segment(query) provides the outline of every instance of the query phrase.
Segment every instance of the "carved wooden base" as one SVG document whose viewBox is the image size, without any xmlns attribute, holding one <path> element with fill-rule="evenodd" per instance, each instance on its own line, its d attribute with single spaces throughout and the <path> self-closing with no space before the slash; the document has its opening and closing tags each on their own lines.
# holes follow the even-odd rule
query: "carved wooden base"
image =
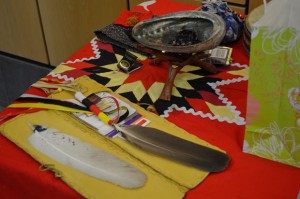
<svg viewBox="0 0 300 199">
<path fill-rule="evenodd" d="M 168 61 L 169 63 L 169 68 L 168 77 L 166 81 L 163 89 L 160 96 L 160 99 L 170 101 L 175 78 L 177 74 L 184 66 L 189 65 L 199 66 L 201 68 L 212 74 L 214 74 L 218 73 L 218 71 L 216 67 L 212 64 L 202 61 L 204 59 L 209 57 L 211 55 L 201 52 L 193 54 L 172 54 L 164 53 L 160 51 L 144 47 L 138 46 L 139 49 L 145 52 L 152 54 L 156 56 L 156 57 L 149 63 L 153 65 L 158 65 L 163 61 Z"/>
<path fill-rule="evenodd" d="M 183 67 L 184 66 L 179 66 L 175 67 L 175 66 L 169 63 L 168 79 L 167 80 L 165 83 L 164 87 L 159 98 L 165 100 L 170 101 L 172 93 L 172 89 L 174 85 L 174 81 L 177 74 Z"/>
<path fill-rule="evenodd" d="M 174 81 L 177 74 L 185 65 L 195 65 L 200 67 L 208 72 L 212 74 L 216 74 L 218 72 L 217 68 L 213 65 L 209 63 L 204 62 L 200 60 L 202 55 L 194 54 L 196 55 L 193 55 L 184 61 L 180 62 L 174 62 L 170 61 L 168 65 L 169 65 L 168 77 L 166 81 L 163 89 L 159 98 L 165 100 L 169 101 L 171 100 L 172 90 L 174 85 Z M 160 61 L 156 59 L 153 63 L 157 63 L 156 64 L 160 63 Z"/>
</svg>

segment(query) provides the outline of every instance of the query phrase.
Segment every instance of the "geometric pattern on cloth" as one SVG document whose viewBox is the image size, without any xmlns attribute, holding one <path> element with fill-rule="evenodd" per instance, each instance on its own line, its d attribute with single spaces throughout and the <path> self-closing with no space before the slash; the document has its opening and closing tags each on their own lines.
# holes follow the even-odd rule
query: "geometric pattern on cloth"
<svg viewBox="0 0 300 199">
<path fill-rule="evenodd" d="M 117 64 L 125 54 L 126 50 L 108 43 L 104 43 L 97 41 L 98 50 L 102 56 L 95 58 L 83 61 L 91 67 L 80 69 L 87 73 L 90 78 L 107 87 L 133 102 L 138 104 L 146 109 L 150 105 L 154 106 L 157 113 L 163 117 L 168 117 L 168 114 L 174 110 L 183 111 L 190 114 L 222 122 L 235 123 L 239 125 L 244 125 L 245 121 L 244 110 L 236 110 L 238 106 L 231 101 L 233 98 L 222 93 L 222 88 L 229 85 L 236 90 L 244 90 L 247 85 L 248 75 L 248 66 L 235 63 L 228 66 L 219 67 L 220 72 L 216 75 L 212 75 L 203 70 L 199 67 L 193 66 L 185 66 L 177 75 L 175 79 L 170 102 L 159 99 L 159 96 L 162 90 L 168 74 L 168 63 L 163 63 L 158 66 L 149 65 L 150 59 L 140 61 L 143 65 L 141 68 L 128 74 L 117 69 Z M 243 89 L 240 88 L 242 85 Z"/>
</svg>

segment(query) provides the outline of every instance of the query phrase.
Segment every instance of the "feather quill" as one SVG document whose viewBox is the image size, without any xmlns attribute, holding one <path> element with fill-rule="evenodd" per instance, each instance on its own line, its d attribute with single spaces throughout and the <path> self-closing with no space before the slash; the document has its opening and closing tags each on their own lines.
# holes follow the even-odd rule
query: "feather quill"
<svg viewBox="0 0 300 199">
<path fill-rule="evenodd" d="M 44 154 L 57 161 L 62 164 L 66 165 L 90 176 L 115 184 L 127 188 L 137 188 L 144 185 L 146 179 L 146 175 L 132 165 L 92 145 L 77 138 L 58 131 L 58 130 L 50 128 L 45 128 L 39 125 L 33 125 L 33 134 L 28 139 L 32 146 Z"/>
<path fill-rule="evenodd" d="M 199 169 L 211 172 L 218 172 L 224 170 L 227 166 L 229 162 L 229 156 L 222 152 L 188 141 L 172 135 L 157 129 L 149 127 L 145 127 L 134 125 L 123 125 L 121 126 L 115 125 L 115 127 L 122 135 L 125 139 L 134 144 L 140 147 L 145 150 L 170 159 Z"/>
</svg>

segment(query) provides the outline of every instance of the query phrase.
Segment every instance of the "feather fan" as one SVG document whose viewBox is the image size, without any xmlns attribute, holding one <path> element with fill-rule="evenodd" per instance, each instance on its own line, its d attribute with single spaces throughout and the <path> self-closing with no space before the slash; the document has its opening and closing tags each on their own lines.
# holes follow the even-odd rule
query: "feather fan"
<svg viewBox="0 0 300 199">
<path fill-rule="evenodd" d="M 146 175 L 132 165 L 92 145 L 77 138 L 58 131 L 58 130 L 50 128 L 45 128 L 39 125 L 33 125 L 33 134 L 28 138 L 31 145 L 42 153 L 62 164 L 66 165 L 90 176 L 115 184 L 127 188 L 135 188 L 143 186 L 146 179 Z"/>
<path fill-rule="evenodd" d="M 145 150 L 153 153 L 170 159 L 184 164 L 190 166 L 203 170 L 211 172 L 218 172 L 224 170 L 227 166 L 230 159 L 228 155 L 224 153 L 183 139 L 172 135 L 158 129 L 153 128 L 149 127 L 145 127 L 134 125 L 120 125 L 122 126 L 115 125 L 115 127 L 122 135 L 125 139 L 134 144 L 140 147 Z"/>
</svg>

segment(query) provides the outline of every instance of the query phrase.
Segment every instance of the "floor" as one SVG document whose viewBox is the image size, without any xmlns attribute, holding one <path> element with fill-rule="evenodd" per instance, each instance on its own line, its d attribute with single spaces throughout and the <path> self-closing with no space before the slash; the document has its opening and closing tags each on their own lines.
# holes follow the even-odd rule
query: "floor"
<svg viewBox="0 0 300 199">
<path fill-rule="evenodd" d="M 53 68 L 53 67 L 43 64 L 37 63 L 32 61 L 9 55 L 5 53 L 0 52 L 0 111 L 1 111 L 12 102 L 28 89 L 30 85 L 38 80 L 42 77 L 49 73 Z"/>
</svg>

